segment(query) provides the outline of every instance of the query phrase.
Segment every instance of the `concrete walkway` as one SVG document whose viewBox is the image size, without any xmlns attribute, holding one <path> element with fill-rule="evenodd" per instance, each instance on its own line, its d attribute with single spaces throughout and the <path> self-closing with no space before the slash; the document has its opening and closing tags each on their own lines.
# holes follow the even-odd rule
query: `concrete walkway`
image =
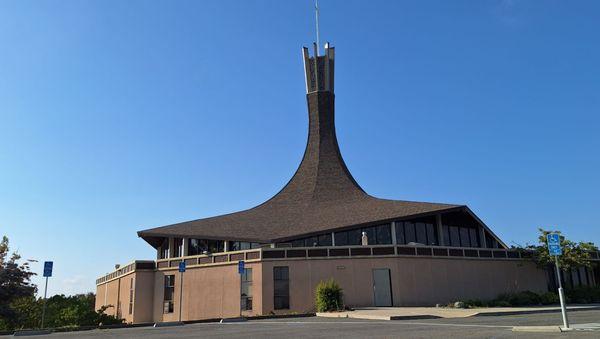
<svg viewBox="0 0 600 339">
<path fill-rule="evenodd" d="M 449 318 L 462 318 L 476 316 L 517 315 L 516 314 L 560 312 L 560 306 L 537 306 L 535 307 L 503 307 L 462 309 L 448 308 L 424 307 L 374 307 L 358 308 L 352 311 L 317 313 L 318 317 L 363 319 L 376 320 L 395 320 L 418 319 Z M 579 305 L 569 306 L 568 310 L 572 311 L 583 310 L 600 309 L 600 304 L 593 304 L 589 305 Z"/>
</svg>

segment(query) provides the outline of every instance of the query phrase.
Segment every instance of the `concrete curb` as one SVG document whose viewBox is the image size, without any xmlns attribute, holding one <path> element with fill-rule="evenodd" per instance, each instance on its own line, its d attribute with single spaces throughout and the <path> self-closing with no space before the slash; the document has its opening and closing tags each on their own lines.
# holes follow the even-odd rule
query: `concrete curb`
<svg viewBox="0 0 600 339">
<path fill-rule="evenodd" d="M 225 318 L 221 319 L 219 323 L 234 323 L 245 322 L 248 320 L 244 317 L 238 317 L 234 318 Z"/>
<path fill-rule="evenodd" d="M 170 322 L 159 322 L 155 323 L 153 327 L 169 327 L 178 326 L 182 326 L 185 324 L 182 322 L 177 321 L 174 321 Z"/>
<path fill-rule="evenodd" d="M 14 332 L 13 336 L 28 336 L 43 335 L 47 335 L 52 333 L 52 330 L 20 330 Z"/>
<path fill-rule="evenodd" d="M 516 326 L 512 328 L 513 333 L 514 332 L 526 332 L 545 333 L 558 333 L 562 332 L 562 329 L 558 326 Z"/>
<path fill-rule="evenodd" d="M 342 312 L 336 313 L 334 312 L 330 313 L 324 312 L 322 313 L 320 312 L 316 314 L 318 317 L 331 318 L 344 318 L 355 319 L 378 320 L 390 321 L 393 320 L 413 320 L 434 319 L 438 319 L 442 317 L 431 315 L 425 315 L 427 314 L 419 315 L 396 316 L 378 315 L 354 314 L 351 312 Z"/>
</svg>

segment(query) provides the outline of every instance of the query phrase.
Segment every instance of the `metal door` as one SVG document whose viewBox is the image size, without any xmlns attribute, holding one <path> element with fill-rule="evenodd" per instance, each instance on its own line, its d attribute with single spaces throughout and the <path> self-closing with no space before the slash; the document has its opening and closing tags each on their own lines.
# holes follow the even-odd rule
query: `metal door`
<svg viewBox="0 0 600 339">
<path fill-rule="evenodd" d="M 390 275 L 390 270 L 386 268 L 382 269 L 373 269 L 373 280 L 374 300 L 375 306 L 382 307 L 391 307 L 393 303 L 392 302 L 391 282 Z"/>
</svg>

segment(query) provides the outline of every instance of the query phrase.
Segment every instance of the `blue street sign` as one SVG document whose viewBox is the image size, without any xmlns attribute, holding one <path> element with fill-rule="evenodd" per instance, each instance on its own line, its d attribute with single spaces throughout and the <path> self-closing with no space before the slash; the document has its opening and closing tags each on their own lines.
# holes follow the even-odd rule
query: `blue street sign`
<svg viewBox="0 0 600 339">
<path fill-rule="evenodd" d="M 557 256 L 562 255 L 562 249 L 560 245 L 560 235 L 557 233 L 551 233 L 547 235 L 547 239 L 549 254 L 553 256 Z"/>
<path fill-rule="evenodd" d="M 43 277 L 51 277 L 52 275 L 53 266 L 53 262 L 51 261 L 46 261 L 45 263 L 44 261 L 44 266 Z"/>
<path fill-rule="evenodd" d="M 185 261 L 183 261 L 179 263 L 179 272 L 183 272 L 182 273 L 186 271 L 186 265 Z"/>
<path fill-rule="evenodd" d="M 238 273 L 240 274 L 244 274 L 245 272 L 245 262 L 243 261 L 239 261 L 238 264 Z"/>
</svg>

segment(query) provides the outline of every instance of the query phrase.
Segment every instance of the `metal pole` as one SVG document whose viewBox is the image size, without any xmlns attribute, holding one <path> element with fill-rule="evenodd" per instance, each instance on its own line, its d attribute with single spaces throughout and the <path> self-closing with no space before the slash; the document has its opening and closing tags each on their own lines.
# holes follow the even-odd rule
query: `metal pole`
<svg viewBox="0 0 600 339">
<path fill-rule="evenodd" d="M 242 316 L 242 295 L 243 291 L 242 286 L 242 275 L 244 274 L 239 274 L 240 278 L 240 310 L 239 315 L 241 319 Z"/>
<path fill-rule="evenodd" d="M 315 57 L 319 56 L 320 42 L 319 22 L 319 13 L 318 0 L 315 0 L 315 7 L 316 27 L 316 40 L 317 48 Z"/>
<path fill-rule="evenodd" d="M 567 311 L 566 309 L 564 291 L 562 285 L 560 272 L 559 265 L 558 256 L 555 256 L 555 264 L 558 282 L 559 287 L 558 292 L 559 290 L 559 296 L 563 321 L 564 328 L 569 328 L 569 323 L 567 315 Z"/>
<path fill-rule="evenodd" d="M 182 300 L 183 282 L 183 272 L 179 272 L 181 273 L 180 278 L 180 283 L 179 308 L 179 322 L 183 321 L 182 320 Z"/>
<path fill-rule="evenodd" d="M 41 329 L 45 328 L 44 327 L 44 322 L 46 305 L 47 291 L 48 281 L 48 277 L 46 277 L 45 283 L 44 296 L 44 300 L 42 313 L 41 322 Z"/>
</svg>

